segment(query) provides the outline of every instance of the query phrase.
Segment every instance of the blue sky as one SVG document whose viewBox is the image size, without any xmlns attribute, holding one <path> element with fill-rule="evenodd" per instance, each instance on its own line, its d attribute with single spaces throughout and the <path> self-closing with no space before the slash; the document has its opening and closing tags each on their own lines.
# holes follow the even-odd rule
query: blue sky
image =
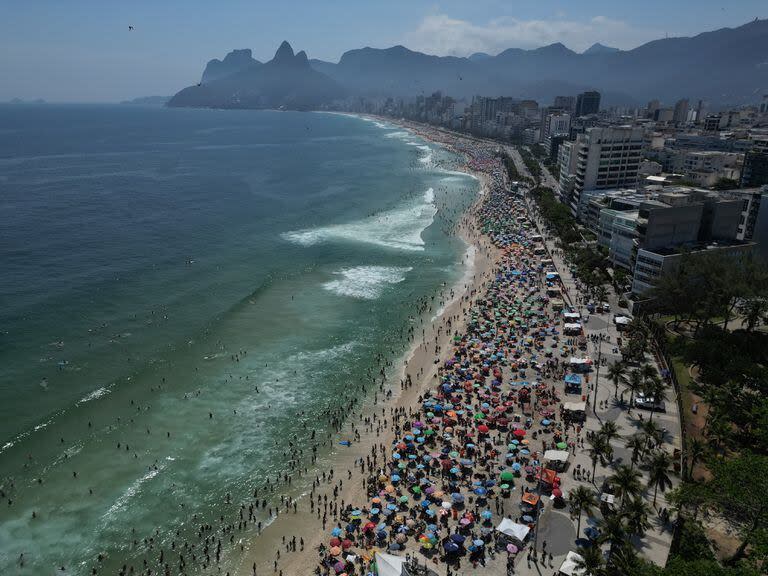
<svg viewBox="0 0 768 576">
<path fill-rule="evenodd" d="M 595 42 L 628 49 L 663 36 L 686 36 L 726 26 L 737 26 L 759 17 L 768 18 L 767 0 L 646 0 L 640 3 L 621 0 L 473 0 L 430 2 L 415 0 L 273 0 L 269 2 L 253 0 L 153 0 L 0 0 L 0 101 L 12 98 L 43 98 L 53 101 L 113 101 L 145 95 L 167 95 L 198 80 L 206 61 L 236 48 L 251 48 L 257 59 L 268 60 L 282 39 L 288 39 L 296 50 L 305 49 L 310 57 L 336 61 L 344 51 L 364 46 L 383 47 L 399 44 L 432 54 L 464 56 L 476 51 L 496 53 L 508 47 L 531 48 L 559 41 L 579 52 Z"/>
</svg>

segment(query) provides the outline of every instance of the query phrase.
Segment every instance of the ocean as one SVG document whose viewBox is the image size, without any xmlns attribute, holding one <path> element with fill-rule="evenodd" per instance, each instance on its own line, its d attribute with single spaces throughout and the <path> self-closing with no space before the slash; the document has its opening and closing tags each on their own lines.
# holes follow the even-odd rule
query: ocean
<svg viewBox="0 0 768 576">
<path fill-rule="evenodd" d="M 0 572 L 35 574 L 84 574 L 97 565 L 110 574 L 171 543 L 195 539 L 200 525 L 237 521 L 240 507 L 257 488 L 273 507 L 282 493 L 298 495 L 315 474 L 300 478 L 294 472 L 311 464 L 313 442 L 333 438 L 317 455 L 338 447 L 333 425 L 354 401 L 370 401 L 382 362 L 396 362 L 408 347 L 408 329 L 417 325 L 416 302 L 428 302 L 428 314 L 435 314 L 440 295 L 461 278 L 466 245 L 452 233 L 452 224 L 477 195 L 478 182 L 455 171 L 458 158 L 393 125 L 347 116 L 318 113 L 166 109 L 120 106 L 0 106 L 0 528 Z M 290 486 L 265 494 L 264 483 L 288 472 L 297 478 Z M 221 569 L 237 566 L 239 547 L 224 546 Z M 237 533 L 246 545 L 254 530 Z M 268 521 L 265 510 L 257 510 L 258 520 Z"/>
</svg>

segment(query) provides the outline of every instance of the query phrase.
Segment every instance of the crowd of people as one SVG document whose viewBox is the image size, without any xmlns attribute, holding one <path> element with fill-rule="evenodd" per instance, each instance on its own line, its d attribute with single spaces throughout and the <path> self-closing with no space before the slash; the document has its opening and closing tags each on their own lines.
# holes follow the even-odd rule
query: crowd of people
<svg viewBox="0 0 768 576">
<path fill-rule="evenodd" d="M 403 555 L 416 564 L 442 566 L 446 575 L 466 564 L 484 565 L 488 558 L 503 554 L 511 572 L 523 553 L 542 555 L 545 567 L 552 554 L 528 545 L 536 537 L 537 521 L 545 506 L 565 506 L 559 471 L 563 460 L 581 444 L 580 413 L 566 410 L 564 378 L 573 371 L 569 358 L 581 356 L 578 371 L 588 371 L 590 362 L 576 338 L 564 335 L 564 315 L 560 279 L 547 257 L 522 197 L 511 189 L 493 145 L 443 134 L 446 143 L 466 156 L 468 167 L 486 178 L 485 194 L 473 213 L 474 224 L 499 250 L 492 277 L 480 290 L 472 293 L 464 330 L 455 329 L 457 318 L 443 318 L 443 326 L 452 333 L 452 349 L 443 351 L 434 381 L 423 387 L 416 406 L 397 408 L 388 419 L 397 439 L 389 446 L 379 445 L 355 463 L 365 475 L 366 501 L 351 503 L 318 497 L 312 506 L 328 532 L 326 541 L 319 546 L 316 574 L 368 574 L 376 571 L 376 550 Z M 580 387 L 569 387 L 576 401 L 582 400 Z"/>
</svg>

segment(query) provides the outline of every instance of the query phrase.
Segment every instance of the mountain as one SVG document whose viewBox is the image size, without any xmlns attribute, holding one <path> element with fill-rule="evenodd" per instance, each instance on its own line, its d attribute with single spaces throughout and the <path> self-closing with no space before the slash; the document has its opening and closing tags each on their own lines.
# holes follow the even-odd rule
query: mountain
<svg viewBox="0 0 768 576">
<path fill-rule="evenodd" d="M 206 67 L 201 85 L 186 88 L 173 97 L 169 106 L 282 107 L 305 109 L 322 106 L 344 96 L 401 97 L 407 98 L 439 91 L 460 99 L 476 95 L 533 98 L 545 103 L 557 96 L 573 94 L 586 90 L 600 90 L 604 105 L 641 104 L 656 98 L 667 103 L 686 98 L 707 100 L 713 108 L 754 102 L 756 94 L 768 93 L 768 20 L 756 20 L 736 28 L 725 28 L 689 37 L 659 39 L 630 50 L 619 50 L 596 43 L 581 55 L 558 43 L 530 50 L 510 48 L 494 56 L 478 52 L 467 58 L 449 56 L 441 57 L 410 50 L 400 45 L 382 49 L 366 47 L 345 52 L 337 63 L 307 59 L 303 51 L 296 55 L 285 41 L 271 61 L 263 65 L 253 59 L 250 50 L 235 50 L 222 61 L 212 60 Z"/>
<path fill-rule="evenodd" d="M 606 46 L 598 42 L 594 44 L 582 53 L 584 55 L 603 54 L 620 52 L 621 50 L 617 48 Z"/>
<path fill-rule="evenodd" d="M 288 42 L 282 42 L 273 59 L 263 64 L 248 62 L 250 51 L 236 51 L 247 52 L 247 59 L 241 55 L 234 60 L 247 65 L 221 76 L 184 89 L 173 96 L 167 105 L 174 107 L 209 107 L 218 108 L 283 109 L 306 110 L 319 108 L 345 96 L 345 90 L 338 82 L 311 67 L 305 51 L 295 53 Z M 215 72 L 223 71 L 219 65 L 214 65 Z"/>
<path fill-rule="evenodd" d="M 724 28 L 692 37 L 655 40 L 631 50 L 617 51 L 600 48 L 579 55 L 559 43 L 532 50 L 512 48 L 487 58 L 438 57 L 412 51 L 400 46 L 384 49 L 363 48 L 346 52 L 336 65 L 325 64 L 322 71 L 353 91 L 363 94 L 408 97 L 440 90 L 455 97 L 468 98 L 474 95 L 530 97 L 535 87 L 538 98 L 546 102 L 559 93 L 540 89 L 547 85 L 568 85 L 580 89 L 596 89 L 604 93 L 604 104 L 643 103 L 654 98 L 671 103 L 682 97 L 706 99 L 714 107 L 747 103 L 754 100 L 754 95 L 768 90 L 768 20 L 757 20 L 736 28 Z"/>
<path fill-rule="evenodd" d="M 252 52 L 250 49 L 232 50 L 226 55 L 223 61 L 217 59 L 213 59 L 208 62 L 202 76 L 202 83 L 207 83 L 223 77 L 240 71 L 251 66 L 256 66 L 261 64 L 259 61 L 252 58 Z"/>
<path fill-rule="evenodd" d="M 129 100 L 123 101 L 120 103 L 124 105 L 145 106 L 163 106 L 170 100 L 170 96 L 147 96 L 145 97 L 140 97 Z"/>
</svg>

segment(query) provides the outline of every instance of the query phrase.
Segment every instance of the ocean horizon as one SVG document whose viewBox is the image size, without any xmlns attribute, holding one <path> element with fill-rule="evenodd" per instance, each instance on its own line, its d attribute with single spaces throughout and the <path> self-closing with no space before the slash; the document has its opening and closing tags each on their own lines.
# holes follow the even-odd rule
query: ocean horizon
<svg viewBox="0 0 768 576">
<path fill-rule="evenodd" d="M 11 572 L 23 553 L 26 566 L 43 573 L 81 574 L 102 556 L 101 567 L 116 569 L 139 559 L 150 546 L 165 546 L 195 535 L 201 526 L 223 519 L 237 523 L 241 504 L 253 498 L 254 490 L 275 509 L 282 494 L 298 495 L 312 478 L 313 461 L 336 447 L 336 430 L 349 411 L 375 394 L 381 377 L 403 355 L 421 314 L 435 315 L 447 290 L 462 277 L 467 247 L 452 227 L 477 194 L 478 181 L 458 170 L 460 158 L 389 122 L 334 114 L 294 112 L 174 109 L 97 105 L 0 108 L 0 217 L 2 223 L 0 299 L 0 478 L 5 504 L 0 509 L 0 572 Z M 236 566 L 240 549 L 225 547 L 221 567 Z M 270 522 L 265 510 L 258 509 L 258 522 Z M 256 522 L 241 537 L 253 540 Z"/>
</svg>

